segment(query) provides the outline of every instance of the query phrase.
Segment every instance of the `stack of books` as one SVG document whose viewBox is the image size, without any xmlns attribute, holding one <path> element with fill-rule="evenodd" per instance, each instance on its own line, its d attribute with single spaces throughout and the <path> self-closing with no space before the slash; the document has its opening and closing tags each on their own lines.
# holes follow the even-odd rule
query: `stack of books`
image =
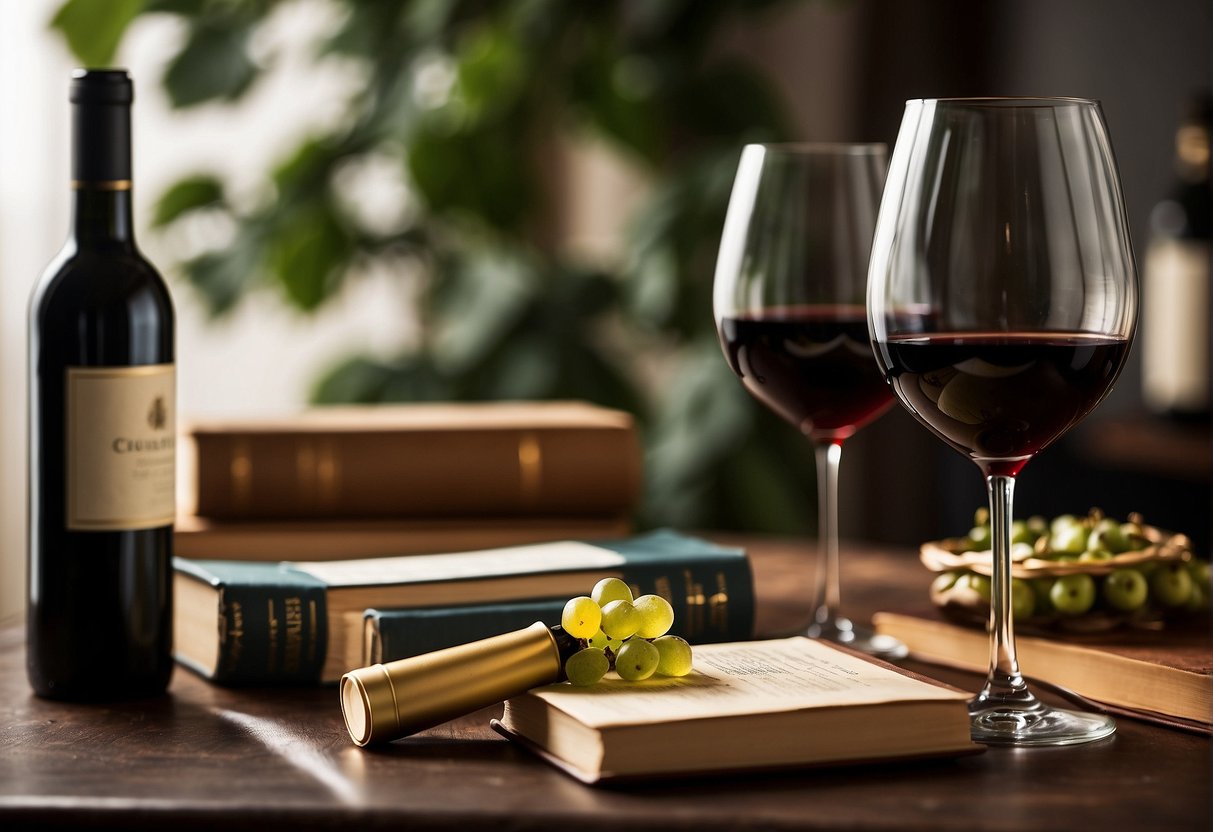
<svg viewBox="0 0 1213 832">
<path fill-rule="evenodd" d="M 566 599 L 586 594 L 602 576 L 622 577 L 642 593 L 660 593 L 674 605 L 680 634 L 699 643 L 750 638 L 755 600 L 746 553 L 666 531 L 628 538 L 641 484 L 640 444 L 630 415 L 581 403 L 491 403 L 324 409 L 281 420 L 193 424 L 189 437 L 196 450 L 190 510 L 179 519 L 175 540 L 175 651 L 179 661 L 218 683 L 239 684 L 330 682 L 356 667 L 399 659 L 542 622 L 557 625 Z"/>
<path fill-rule="evenodd" d="M 176 531 L 176 554 L 198 558 L 322 560 L 465 550 L 552 540 L 626 536 L 641 493 L 641 450 L 631 415 L 577 402 L 540 403 L 431 404 L 316 409 L 285 419 L 194 423 L 188 430 L 186 447 L 194 449 L 192 472 L 182 490 L 186 497 Z"/>
</svg>

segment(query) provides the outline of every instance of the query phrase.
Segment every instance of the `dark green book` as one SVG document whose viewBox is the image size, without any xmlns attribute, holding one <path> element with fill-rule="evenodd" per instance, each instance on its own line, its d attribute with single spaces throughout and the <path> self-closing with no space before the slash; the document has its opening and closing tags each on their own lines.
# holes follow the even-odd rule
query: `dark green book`
<svg viewBox="0 0 1213 832">
<path fill-rule="evenodd" d="M 549 626 L 559 624 L 567 596 L 547 599 L 527 600 L 502 603 L 395 609 L 368 609 L 364 615 L 362 635 L 364 665 L 394 661 L 520 629 L 539 621 Z M 703 590 L 701 577 L 692 570 L 682 576 L 689 583 L 679 587 L 633 582 L 632 589 L 634 596 L 652 593 L 665 595 L 675 609 L 675 620 L 670 632 L 696 644 L 747 640 L 752 637 L 753 613 L 753 593 L 749 587 L 727 586 L 723 594 L 715 593 L 716 612 L 704 609 L 713 602 L 713 596 Z M 720 599 L 727 596 L 727 605 L 721 605 Z"/>
<path fill-rule="evenodd" d="M 754 604 L 753 583 L 748 559 L 743 551 L 665 530 L 622 540 L 590 543 L 568 541 L 461 553 L 299 563 L 268 563 L 175 559 L 174 651 L 178 662 L 219 683 L 261 685 L 336 681 L 342 674 L 364 664 L 364 614 L 367 609 L 446 610 L 473 605 L 511 607 L 522 601 L 566 598 L 587 594 L 601 577 L 618 577 L 644 592 L 655 592 L 671 600 L 684 633 L 721 633 L 711 640 L 748 638 L 752 630 Z"/>
</svg>

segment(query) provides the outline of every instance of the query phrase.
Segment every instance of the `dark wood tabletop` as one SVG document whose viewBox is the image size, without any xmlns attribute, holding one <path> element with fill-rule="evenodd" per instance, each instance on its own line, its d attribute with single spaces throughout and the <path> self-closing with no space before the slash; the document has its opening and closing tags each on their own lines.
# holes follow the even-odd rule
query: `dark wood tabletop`
<svg viewBox="0 0 1213 832">
<path fill-rule="evenodd" d="M 1211 828 L 1209 739 L 1123 718 L 1113 738 L 1069 748 L 991 749 L 982 754 L 951 760 L 793 771 L 780 774 L 653 784 L 610 789 L 585 787 L 496 735 L 487 724 L 500 707 L 476 713 L 378 750 L 358 750 L 345 734 L 334 688 L 236 690 L 219 688 L 178 667 L 168 695 L 153 701 L 81 707 L 34 698 L 25 679 L 22 630 L 0 630 L 0 829 L 43 827 L 154 829 L 321 828 L 632 830 L 806 829 L 902 830 L 1207 830 Z M 851 545 L 844 554 L 845 611 L 861 619 L 877 609 L 922 602 L 929 579 L 912 551 Z M 758 589 L 760 634 L 780 633 L 806 617 L 812 555 L 809 547 L 749 539 Z M 968 689 L 980 687 L 979 677 L 907 661 L 907 666 Z"/>
</svg>

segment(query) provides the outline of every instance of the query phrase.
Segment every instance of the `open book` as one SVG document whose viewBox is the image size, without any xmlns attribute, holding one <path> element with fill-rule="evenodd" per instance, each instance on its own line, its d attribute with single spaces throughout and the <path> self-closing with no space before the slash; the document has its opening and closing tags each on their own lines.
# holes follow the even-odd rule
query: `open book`
<svg viewBox="0 0 1213 832">
<path fill-rule="evenodd" d="M 958 754 L 980 750 L 971 740 L 966 693 L 820 641 L 799 638 L 695 646 L 694 670 L 688 677 L 627 683 L 612 676 L 587 689 L 564 684 L 546 686 L 507 701 L 501 722 L 494 725 L 505 735 L 520 740 L 548 760 L 584 782 L 833 763 Z"/>
</svg>

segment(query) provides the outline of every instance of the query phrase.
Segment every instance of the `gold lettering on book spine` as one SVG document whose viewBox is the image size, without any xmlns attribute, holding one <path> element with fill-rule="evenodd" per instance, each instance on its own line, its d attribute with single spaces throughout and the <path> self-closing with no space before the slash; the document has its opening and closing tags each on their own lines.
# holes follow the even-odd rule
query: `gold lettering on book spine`
<svg viewBox="0 0 1213 832">
<path fill-rule="evenodd" d="M 231 482 L 231 492 L 232 506 L 235 513 L 245 513 L 251 508 L 253 464 L 248 441 L 238 440 L 233 443 L 231 459 L 229 467 Z"/>
<path fill-rule="evenodd" d="M 303 631 L 302 608 L 302 599 L 298 597 L 288 597 L 284 602 L 285 637 L 284 646 L 283 671 L 288 674 L 297 674 L 300 669 L 300 662 L 302 654 L 302 637 Z"/>
<path fill-rule="evenodd" d="M 532 507 L 540 497 L 542 482 L 542 453 L 541 444 L 537 436 L 532 433 L 524 433 L 519 440 L 518 452 L 520 493 L 520 502 L 525 507 Z"/>
<path fill-rule="evenodd" d="M 313 599 L 309 601 L 309 631 L 308 660 L 312 666 L 316 662 L 319 638 L 318 633 L 318 625 L 317 602 Z"/>
<path fill-rule="evenodd" d="M 331 440 L 313 440 L 300 439 L 295 451 L 295 469 L 296 497 L 298 504 L 306 510 L 324 513 L 330 512 L 335 508 L 340 487 L 340 465 L 335 443 Z"/>
<path fill-rule="evenodd" d="M 726 576 L 724 572 L 718 571 L 715 576 L 716 580 L 716 590 L 708 599 L 708 617 L 714 630 L 719 633 L 727 633 L 729 613 L 728 606 L 729 596 Z"/>
<path fill-rule="evenodd" d="M 695 580 L 692 572 L 688 569 L 683 569 L 684 585 L 684 595 L 686 600 L 687 616 L 686 632 L 692 637 L 698 637 L 705 631 L 706 619 L 706 599 L 702 584 Z"/>
<path fill-rule="evenodd" d="M 271 676 L 276 673 L 276 659 L 278 648 L 278 635 L 279 621 L 275 613 L 273 599 L 267 599 L 267 634 L 268 638 L 267 661 L 267 675 Z"/>
<path fill-rule="evenodd" d="M 335 507 L 340 489 L 340 462 L 335 443 L 330 440 L 319 443 L 317 451 L 316 472 L 317 495 L 318 503 L 322 509 L 330 510 Z"/>
<path fill-rule="evenodd" d="M 228 602 L 225 598 L 224 603 L 226 609 L 219 619 L 221 652 L 221 670 L 228 673 L 233 672 L 239 664 L 243 650 L 244 624 L 242 605 L 238 602 Z"/>
</svg>

